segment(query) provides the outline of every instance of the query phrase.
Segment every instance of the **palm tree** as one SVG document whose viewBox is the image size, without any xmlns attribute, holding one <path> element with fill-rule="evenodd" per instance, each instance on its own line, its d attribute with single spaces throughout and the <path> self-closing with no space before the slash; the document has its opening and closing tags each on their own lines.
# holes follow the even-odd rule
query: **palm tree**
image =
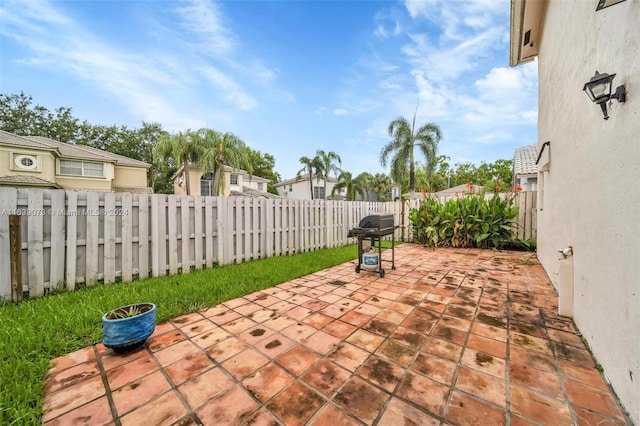
<svg viewBox="0 0 640 426">
<path fill-rule="evenodd" d="M 338 177 L 338 183 L 333 187 L 332 191 L 332 195 L 344 189 L 346 190 L 346 194 L 347 200 L 351 201 L 355 201 L 357 194 L 364 198 L 366 192 L 364 188 L 362 174 L 355 178 L 353 178 L 351 173 L 346 171 L 342 171 Z"/>
<path fill-rule="evenodd" d="M 192 131 L 188 130 L 185 132 L 180 132 L 174 135 L 164 134 L 159 137 L 158 142 L 153 151 L 154 161 L 161 159 L 165 161 L 172 161 L 177 165 L 182 164 L 184 169 L 186 189 L 187 195 L 190 195 L 190 186 L 189 163 L 198 161 L 201 151 L 199 144 L 195 141 Z"/>
<path fill-rule="evenodd" d="M 327 199 L 327 181 L 331 172 L 338 173 L 342 170 L 333 162 L 337 162 L 341 166 L 341 159 L 339 155 L 332 151 L 326 153 L 322 150 L 318 150 L 315 157 L 319 158 L 322 164 L 322 176 L 324 180 L 324 198 Z"/>
<path fill-rule="evenodd" d="M 439 143 L 442 137 L 440 127 L 434 123 L 428 123 L 422 126 L 415 133 L 415 125 L 416 115 L 415 113 L 411 125 L 404 117 L 400 117 L 390 123 L 388 131 L 393 140 L 383 147 L 381 152 L 380 159 L 382 166 L 386 167 L 391 155 L 391 174 L 396 182 L 405 175 L 407 167 L 409 170 L 409 189 L 412 194 L 415 190 L 415 171 L 414 148 L 417 147 L 427 160 L 427 166 L 432 168 L 435 164 L 437 149 Z"/>
<path fill-rule="evenodd" d="M 315 173 L 318 183 L 322 174 L 323 166 L 322 162 L 317 155 L 313 158 L 309 158 L 305 156 L 301 157 L 299 161 L 304 167 L 296 173 L 299 178 L 302 173 L 307 173 L 309 178 L 310 190 L 311 199 L 314 200 L 313 193 L 313 181 L 312 183 L 313 176 Z"/>
<path fill-rule="evenodd" d="M 376 195 L 376 201 L 380 201 L 380 193 L 387 193 L 391 191 L 391 182 L 388 176 L 382 173 L 378 173 L 371 179 L 370 186 L 371 184 L 371 189 Z"/>
<path fill-rule="evenodd" d="M 242 168 L 251 174 L 252 172 L 246 145 L 243 141 L 233 134 L 228 132 L 223 134 L 211 129 L 204 128 L 199 130 L 195 136 L 202 150 L 201 159 L 201 163 L 203 174 L 209 173 L 213 173 L 213 179 L 212 188 L 214 197 L 219 195 L 222 184 L 221 177 L 224 165 L 235 168 Z"/>
</svg>

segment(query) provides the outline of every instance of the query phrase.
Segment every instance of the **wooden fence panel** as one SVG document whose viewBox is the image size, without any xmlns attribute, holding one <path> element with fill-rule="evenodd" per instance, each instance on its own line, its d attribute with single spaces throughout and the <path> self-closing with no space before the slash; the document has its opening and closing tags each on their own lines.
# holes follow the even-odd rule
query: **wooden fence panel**
<svg viewBox="0 0 640 426">
<path fill-rule="evenodd" d="M 0 188 L 0 300 L 11 300 L 11 288 L 10 239 L 10 225 L 9 216 L 17 212 L 17 190 L 14 188 Z"/>
<path fill-rule="evenodd" d="M 411 209 L 419 207 L 419 200 L 385 203 L 312 200 L 264 199 L 108 193 L 2 188 L 0 194 L 0 299 L 9 299 L 11 295 L 7 211 L 21 210 L 39 213 L 21 217 L 22 236 L 22 288 L 32 296 L 41 295 L 65 282 L 68 289 L 73 290 L 80 284 L 91 286 L 99 282 L 110 283 L 120 277 L 125 283 L 137 278 L 189 272 L 192 266 L 196 269 L 274 256 L 304 252 L 353 243 L 346 235 L 364 216 L 377 213 L 393 214 L 396 225 L 406 225 L 396 231 L 395 238 L 411 241 L 412 237 L 408 216 Z M 519 238 L 536 238 L 536 192 L 518 193 L 514 201 L 520 210 L 517 234 Z"/>
</svg>

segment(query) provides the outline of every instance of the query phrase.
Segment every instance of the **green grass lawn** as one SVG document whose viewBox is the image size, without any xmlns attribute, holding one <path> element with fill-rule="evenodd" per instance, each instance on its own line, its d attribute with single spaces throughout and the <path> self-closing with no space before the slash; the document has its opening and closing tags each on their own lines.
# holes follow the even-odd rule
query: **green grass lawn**
<svg viewBox="0 0 640 426">
<path fill-rule="evenodd" d="M 157 305 L 157 319 L 158 323 L 263 289 L 354 259 L 358 253 L 354 245 L 337 248 L 254 261 L 199 271 L 188 274 L 163 277 L 123 284 L 102 285 L 73 292 L 68 292 L 42 298 L 28 300 L 18 305 L 0 304 L 0 424 L 40 424 L 44 394 L 44 381 L 51 359 L 101 341 L 102 337 L 101 315 L 114 308 L 138 302 L 151 302 Z"/>
</svg>

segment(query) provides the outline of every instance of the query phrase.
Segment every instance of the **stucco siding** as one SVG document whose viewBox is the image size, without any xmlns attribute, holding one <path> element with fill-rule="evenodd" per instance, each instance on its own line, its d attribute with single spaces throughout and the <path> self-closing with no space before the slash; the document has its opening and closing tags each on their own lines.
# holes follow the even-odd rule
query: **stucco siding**
<svg viewBox="0 0 640 426">
<path fill-rule="evenodd" d="M 128 187 L 143 188 L 147 187 L 147 169 L 143 168 L 131 167 L 115 166 L 114 174 L 114 178 L 112 182 L 112 187 Z"/>
<path fill-rule="evenodd" d="M 52 154 L 48 151 L 26 149 L 22 148 L 16 149 L 3 147 L 5 148 L 0 148 L 0 176 L 11 176 L 18 175 L 33 176 L 53 182 L 55 179 L 55 160 Z M 36 157 L 38 162 L 37 168 L 31 170 L 26 170 L 17 168 L 14 162 L 16 156 L 25 154 Z"/>
<path fill-rule="evenodd" d="M 539 150 L 546 141 L 550 141 L 550 169 L 539 179 L 538 256 L 554 284 L 558 288 L 559 250 L 571 244 L 574 248 L 574 319 L 634 422 L 640 423 L 640 239 L 640 189 L 640 97 L 640 2 L 629 0 L 596 12 L 594 2 L 576 1 L 550 1 L 547 7 L 539 53 Z M 620 104 L 614 101 L 609 120 L 604 120 L 600 107 L 590 101 L 581 89 L 596 71 L 616 74 L 613 87 L 625 84 L 629 95 L 626 103 Z"/>
</svg>

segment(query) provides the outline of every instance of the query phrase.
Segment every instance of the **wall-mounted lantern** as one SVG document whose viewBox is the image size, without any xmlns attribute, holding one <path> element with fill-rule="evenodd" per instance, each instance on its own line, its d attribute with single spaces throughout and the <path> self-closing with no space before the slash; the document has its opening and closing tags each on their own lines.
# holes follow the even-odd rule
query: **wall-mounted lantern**
<svg viewBox="0 0 640 426">
<path fill-rule="evenodd" d="M 626 93 L 625 86 L 623 85 L 618 86 L 612 96 L 612 82 L 616 74 L 610 75 L 606 73 L 600 74 L 597 70 L 594 76 L 584 85 L 583 89 L 594 103 L 599 104 L 602 110 L 605 121 L 609 118 L 607 110 L 607 101 L 614 99 L 621 103 L 624 103 L 626 99 Z"/>
</svg>

